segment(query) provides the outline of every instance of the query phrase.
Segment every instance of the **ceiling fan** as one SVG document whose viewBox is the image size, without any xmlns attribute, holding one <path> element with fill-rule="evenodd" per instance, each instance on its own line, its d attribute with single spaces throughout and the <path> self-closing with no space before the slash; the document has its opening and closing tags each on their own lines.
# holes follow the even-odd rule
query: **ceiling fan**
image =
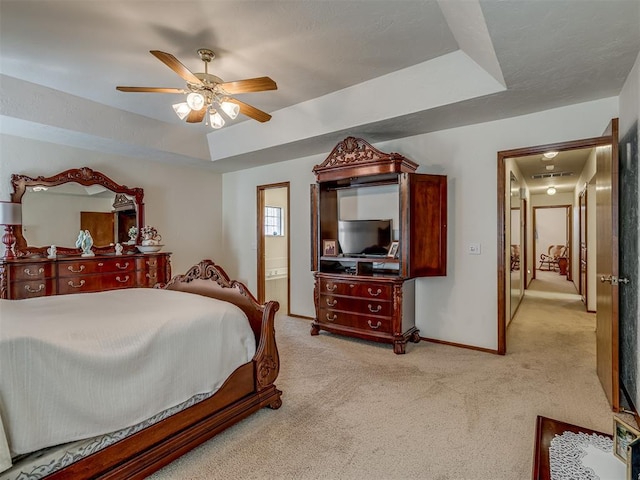
<svg viewBox="0 0 640 480">
<path fill-rule="evenodd" d="M 186 88 L 139 87 L 117 86 L 116 89 L 123 92 L 182 93 L 187 95 L 186 101 L 172 105 L 179 118 L 184 119 L 190 123 L 200 123 L 203 119 L 214 128 L 220 128 L 225 124 L 225 120 L 220 111 L 230 118 L 235 119 L 239 112 L 260 122 L 265 122 L 271 120 L 271 115 L 237 99 L 229 95 L 278 89 L 276 84 L 270 77 L 263 77 L 227 82 L 214 75 L 208 73 L 208 64 L 215 56 L 214 52 L 209 49 L 201 48 L 196 51 L 204 63 L 204 73 L 193 73 L 171 54 L 156 50 L 149 52 L 170 68 L 186 81 Z"/>
</svg>

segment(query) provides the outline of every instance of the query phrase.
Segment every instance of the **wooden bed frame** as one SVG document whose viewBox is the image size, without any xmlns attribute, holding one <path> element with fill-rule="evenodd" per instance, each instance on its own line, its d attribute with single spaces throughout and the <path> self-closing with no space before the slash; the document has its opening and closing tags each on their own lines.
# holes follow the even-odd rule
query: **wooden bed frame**
<svg viewBox="0 0 640 480">
<path fill-rule="evenodd" d="M 276 409 L 281 406 L 281 392 L 273 384 L 279 372 L 279 358 L 275 340 L 274 319 L 279 304 L 273 300 L 260 306 L 244 284 L 231 280 L 223 269 L 210 260 L 204 260 L 190 268 L 186 274 L 176 276 L 162 288 L 193 293 L 231 302 L 243 310 L 247 316 L 255 335 L 257 348 L 255 355 L 251 361 L 239 367 L 213 396 L 165 419 L 45 477 L 49 480 L 74 479 L 142 479 L 171 462 L 185 453 L 265 406 Z"/>
</svg>

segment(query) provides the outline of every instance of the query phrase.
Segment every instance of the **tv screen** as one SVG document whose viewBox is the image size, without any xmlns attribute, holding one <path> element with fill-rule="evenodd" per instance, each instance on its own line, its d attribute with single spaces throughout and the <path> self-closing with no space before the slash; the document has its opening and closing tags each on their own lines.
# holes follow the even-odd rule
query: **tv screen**
<svg viewBox="0 0 640 480">
<path fill-rule="evenodd" d="M 391 219 L 379 219 L 375 220 L 338 220 L 338 240 L 341 251 L 344 255 L 386 255 L 392 239 L 392 223 Z"/>
</svg>

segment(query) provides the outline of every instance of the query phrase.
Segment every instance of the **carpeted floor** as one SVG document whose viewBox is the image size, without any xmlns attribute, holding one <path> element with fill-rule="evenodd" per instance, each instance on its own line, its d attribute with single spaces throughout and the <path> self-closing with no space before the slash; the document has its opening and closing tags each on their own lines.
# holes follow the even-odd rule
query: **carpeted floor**
<svg viewBox="0 0 640 480">
<path fill-rule="evenodd" d="M 276 325 L 282 364 L 277 386 L 283 391 L 283 406 L 275 411 L 264 409 L 152 475 L 150 479 L 342 479 L 525 480 L 531 476 L 536 415 L 541 415 L 610 433 L 613 417 L 595 373 L 595 315 L 586 313 L 578 296 L 569 292 L 548 295 L 542 278 L 534 281 L 508 330 L 508 355 L 501 356 L 431 343 L 409 344 L 407 355 L 393 355 L 391 347 L 327 334 L 309 336 L 310 321 L 280 316 Z"/>
</svg>

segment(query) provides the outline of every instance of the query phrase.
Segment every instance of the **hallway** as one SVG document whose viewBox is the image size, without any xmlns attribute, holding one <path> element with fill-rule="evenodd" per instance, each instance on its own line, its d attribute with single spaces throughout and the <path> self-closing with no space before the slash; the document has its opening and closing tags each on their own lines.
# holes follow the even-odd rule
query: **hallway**
<svg viewBox="0 0 640 480">
<path fill-rule="evenodd" d="M 559 415 L 560 412 L 550 412 L 550 417 L 587 426 L 599 425 L 600 431 L 611 431 L 610 421 L 611 413 L 605 395 L 596 373 L 596 314 L 587 312 L 573 283 L 557 272 L 536 271 L 536 277 L 529 286 L 514 319 L 510 324 L 507 333 L 508 344 L 507 355 L 534 355 L 535 359 L 530 368 L 540 371 L 552 382 L 553 390 L 548 393 L 558 405 L 573 404 L 577 411 Z M 585 402 L 588 397 L 592 402 Z"/>
</svg>

